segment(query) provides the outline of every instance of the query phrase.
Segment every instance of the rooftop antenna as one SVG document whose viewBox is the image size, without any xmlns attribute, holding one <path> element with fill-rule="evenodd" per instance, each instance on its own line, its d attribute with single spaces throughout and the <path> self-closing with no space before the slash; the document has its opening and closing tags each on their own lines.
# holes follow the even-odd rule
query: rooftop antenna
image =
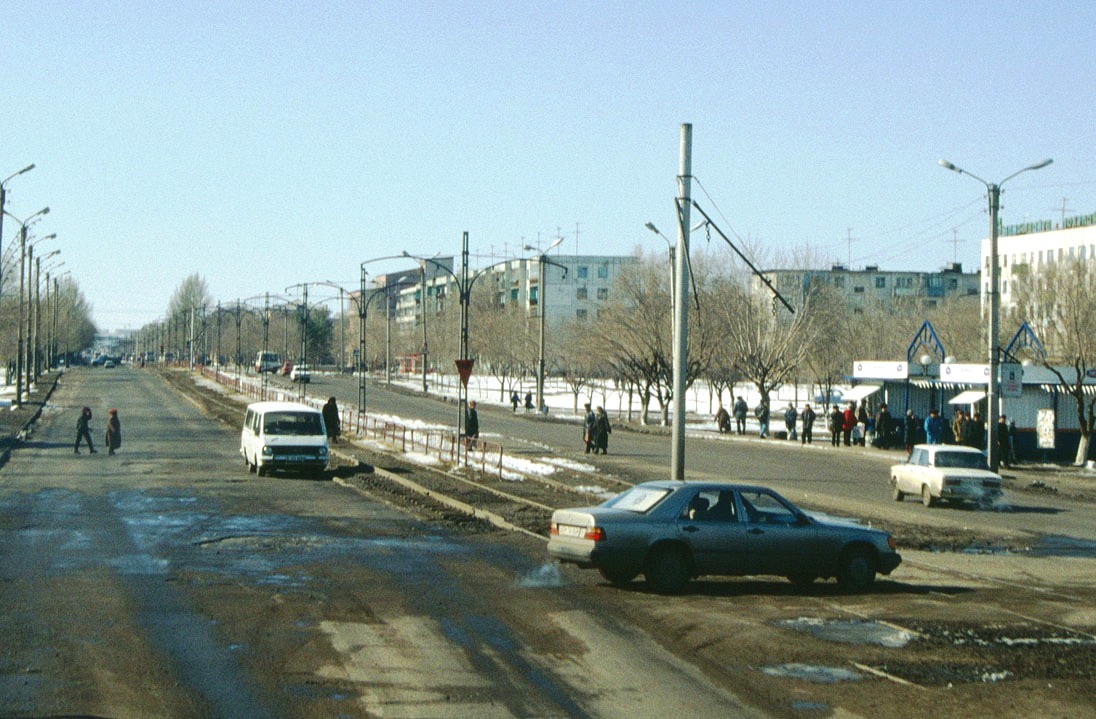
<svg viewBox="0 0 1096 719">
<path fill-rule="evenodd" d="M 960 243 L 965 241 L 962 240 L 958 240 L 957 235 L 958 231 L 957 228 L 953 228 L 953 240 L 949 242 L 953 243 L 953 265 L 957 260 L 957 245 Z"/>
</svg>

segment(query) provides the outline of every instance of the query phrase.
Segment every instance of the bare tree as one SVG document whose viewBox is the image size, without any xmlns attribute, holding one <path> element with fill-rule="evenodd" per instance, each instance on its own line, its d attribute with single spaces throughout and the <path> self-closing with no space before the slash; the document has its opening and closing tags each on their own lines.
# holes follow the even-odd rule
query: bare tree
<svg viewBox="0 0 1096 719">
<path fill-rule="evenodd" d="M 1048 353 L 1046 358 L 1040 358 L 1042 365 L 1055 374 L 1059 382 L 1074 399 L 1076 415 L 1081 435 L 1075 460 L 1075 465 L 1083 465 L 1088 458 L 1093 432 L 1096 427 L 1096 394 L 1086 394 L 1085 379 L 1096 365 L 1096 259 L 1069 259 L 1041 266 L 1037 274 L 1024 266 L 1014 266 L 1013 295 L 1018 299 L 1011 316 L 1018 322 L 1025 318 L 1041 338 Z M 1072 373 L 1062 372 L 1060 365 L 1071 366 Z"/>
</svg>

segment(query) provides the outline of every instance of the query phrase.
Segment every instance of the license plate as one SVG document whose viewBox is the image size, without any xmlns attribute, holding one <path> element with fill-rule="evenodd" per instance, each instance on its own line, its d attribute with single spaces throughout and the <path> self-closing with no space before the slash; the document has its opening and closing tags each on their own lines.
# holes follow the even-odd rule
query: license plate
<svg viewBox="0 0 1096 719">
<path fill-rule="evenodd" d="M 570 525 L 559 525 L 558 530 L 560 536 L 575 537 L 581 537 L 585 535 L 585 527 L 574 526 Z"/>
</svg>

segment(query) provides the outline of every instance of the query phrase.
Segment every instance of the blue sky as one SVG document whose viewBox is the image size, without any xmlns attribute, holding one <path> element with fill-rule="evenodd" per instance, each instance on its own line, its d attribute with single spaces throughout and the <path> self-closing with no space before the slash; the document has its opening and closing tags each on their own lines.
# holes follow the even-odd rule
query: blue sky
<svg viewBox="0 0 1096 719">
<path fill-rule="evenodd" d="M 52 212 L 34 228 L 52 242 L 91 303 L 100 329 L 135 328 L 164 315 L 171 293 L 189 273 L 204 276 L 215 299 L 228 302 L 316 280 L 356 284 L 360 261 L 400 252 L 458 254 L 463 230 L 481 261 L 520 254 L 520 245 L 565 236 L 563 252 L 628 254 L 637 247 L 664 252 L 665 244 L 643 228 L 649 220 L 672 235 L 680 123 L 693 123 L 694 197 L 760 252 L 791 252 L 805 247 L 826 260 L 932 271 L 955 259 L 972 269 L 988 223 L 982 186 L 936 165 L 944 157 L 992 182 L 1050 156 L 1055 164 L 1006 183 L 1001 218 L 1007 224 L 1044 219 L 1096 212 L 1096 52 L 1090 36 L 1096 13 L 1092 2 L 402 2 L 172 2 L 9 0 L 0 25 L 0 180 L 33 161 L 38 168 L 9 182 L 8 212 L 22 218 L 49 204 Z M 10 220 L 4 226 L 5 247 L 15 234 Z"/>
</svg>

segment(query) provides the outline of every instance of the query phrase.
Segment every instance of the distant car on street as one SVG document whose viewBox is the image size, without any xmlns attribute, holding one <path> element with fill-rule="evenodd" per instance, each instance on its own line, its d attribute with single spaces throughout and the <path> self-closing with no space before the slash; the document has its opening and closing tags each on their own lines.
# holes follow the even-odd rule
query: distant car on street
<svg viewBox="0 0 1096 719">
<path fill-rule="evenodd" d="M 967 446 L 920 444 L 914 446 L 906 462 L 891 467 L 891 480 L 894 501 L 902 501 L 907 494 L 918 496 L 926 507 L 932 507 L 939 501 L 984 503 L 991 502 L 1002 495 L 1002 477 L 988 468 L 985 454 L 981 450 Z"/>
<path fill-rule="evenodd" d="M 311 381 L 311 369 L 309 365 L 303 364 L 293 366 L 289 374 L 290 381 L 294 382 L 307 383 Z"/>
<path fill-rule="evenodd" d="M 556 510 L 552 515 L 548 551 L 553 559 L 587 568 L 595 568 L 612 584 L 624 585 L 643 573 L 648 585 L 656 592 L 670 594 L 681 592 L 692 578 L 704 575 L 782 575 L 797 584 L 806 585 L 819 578 L 836 578 L 840 586 L 853 592 L 865 589 L 873 583 L 877 573 L 889 574 L 902 562 L 891 534 L 847 520 L 816 516 L 800 509 L 773 490 L 759 486 L 665 481 L 656 481 L 638 485 L 595 507 Z"/>
</svg>

